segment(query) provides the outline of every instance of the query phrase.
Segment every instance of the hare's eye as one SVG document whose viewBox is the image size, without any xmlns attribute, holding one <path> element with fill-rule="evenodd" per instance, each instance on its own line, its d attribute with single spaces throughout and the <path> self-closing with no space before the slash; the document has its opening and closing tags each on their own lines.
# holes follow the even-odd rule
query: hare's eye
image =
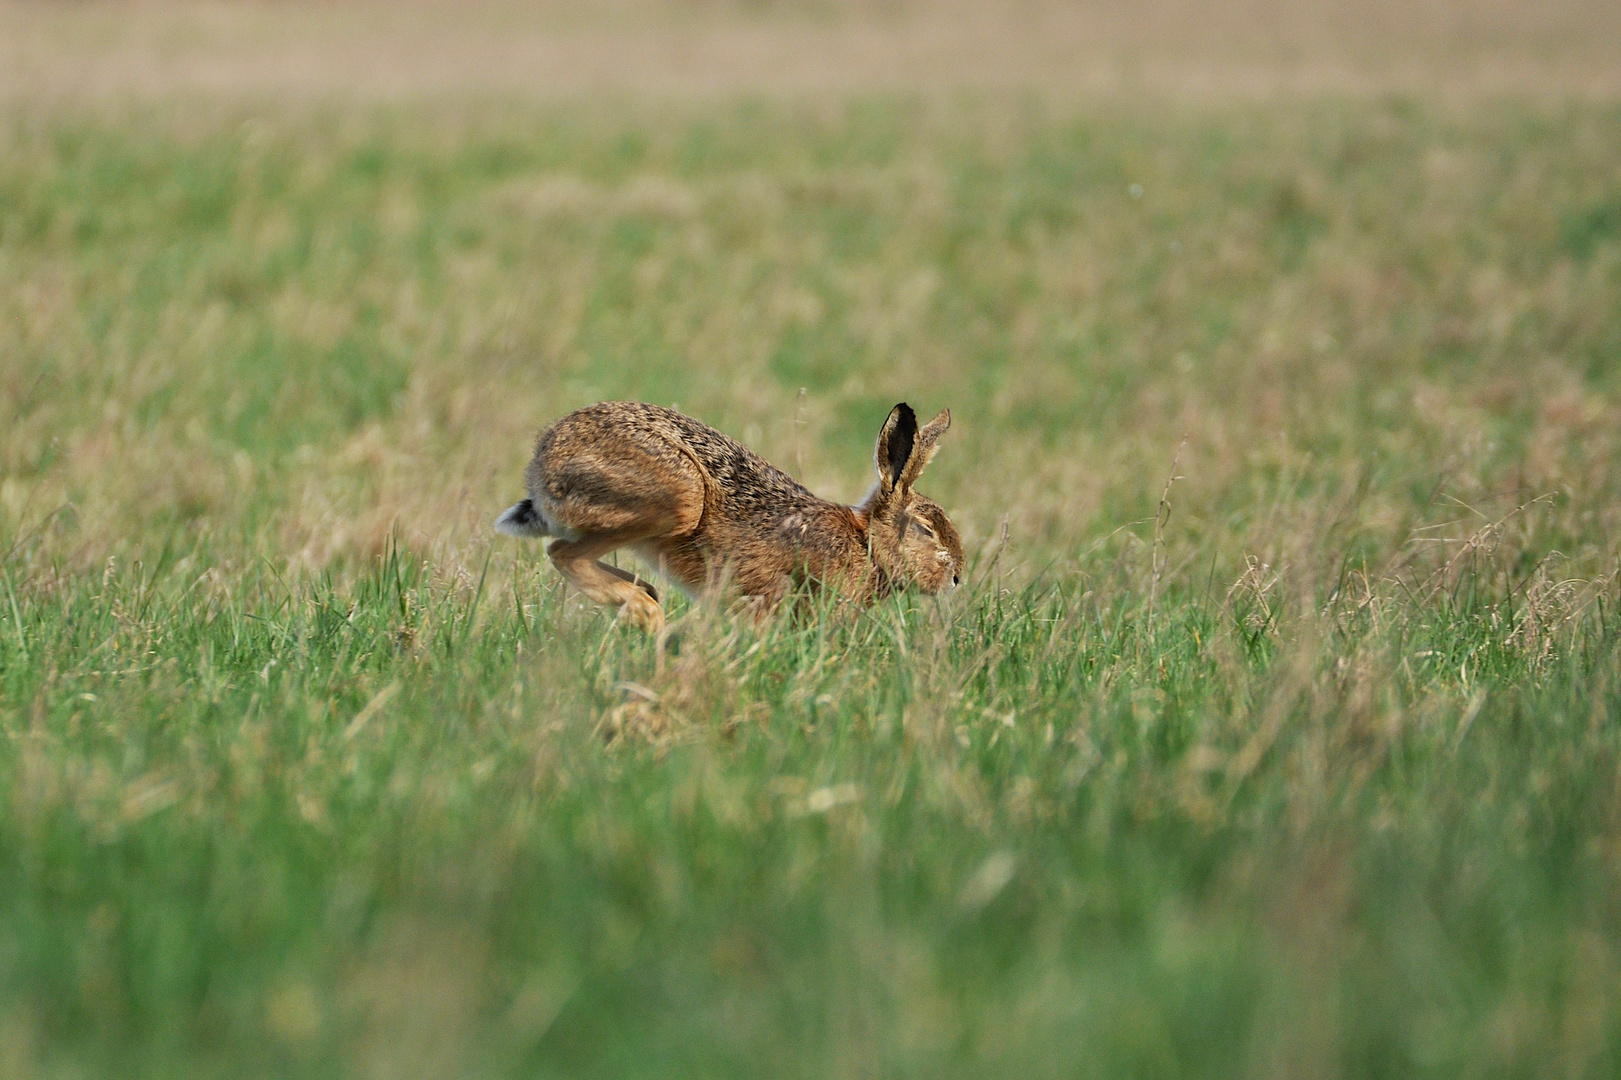
<svg viewBox="0 0 1621 1080">
<path fill-rule="evenodd" d="M 927 525 L 920 521 L 914 520 L 912 524 L 915 530 L 928 539 L 934 539 L 935 535 L 932 529 Z"/>
</svg>

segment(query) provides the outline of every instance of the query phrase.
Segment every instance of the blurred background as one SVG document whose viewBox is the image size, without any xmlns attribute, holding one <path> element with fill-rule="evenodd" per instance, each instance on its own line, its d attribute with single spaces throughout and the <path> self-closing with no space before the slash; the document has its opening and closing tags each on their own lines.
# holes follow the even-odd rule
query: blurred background
<svg viewBox="0 0 1621 1080">
<path fill-rule="evenodd" d="M 713 94 L 982 88 L 1249 96 L 1290 92 L 1615 94 L 1621 75 L 1621 13 L 1605 0 L 1336 0 L 1150 0 L 1141 3 L 1029 0 L 669 0 L 559 0 L 526 4 L 501 0 L 314 3 L 267 0 L 204 3 L 107 0 L 61 3 L 8 1 L 0 7 L 0 90 L 9 95 L 151 95 L 177 92 L 331 94 L 395 97 L 452 92 L 521 92 L 527 94 Z"/>
</svg>

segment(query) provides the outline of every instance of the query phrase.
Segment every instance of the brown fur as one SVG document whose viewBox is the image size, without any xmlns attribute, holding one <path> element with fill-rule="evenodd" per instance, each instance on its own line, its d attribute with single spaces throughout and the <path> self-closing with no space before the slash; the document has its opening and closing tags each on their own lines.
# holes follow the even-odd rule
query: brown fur
<svg viewBox="0 0 1621 1080">
<path fill-rule="evenodd" d="M 496 528 L 511 535 L 555 537 L 547 552 L 562 574 L 595 602 L 620 607 L 621 613 L 653 633 L 663 626 L 656 590 L 642 579 L 599 561 L 604 554 L 627 546 L 663 574 L 693 593 L 728 582 L 769 611 L 797 584 L 830 589 L 862 605 L 909 585 L 934 593 L 955 585 L 964 559 L 960 537 L 939 505 L 915 493 L 913 486 L 951 420 L 947 410 L 919 430 L 913 410 L 903 403 L 894 407 L 880 433 L 876 450 L 879 482 L 861 504 L 851 507 L 824 500 L 735 440 L 674 410 L 641 403 L 605 402 L 572 412 L 542 432 L 525 478 L 530 497 L 501 515 Z"/>
</svg>

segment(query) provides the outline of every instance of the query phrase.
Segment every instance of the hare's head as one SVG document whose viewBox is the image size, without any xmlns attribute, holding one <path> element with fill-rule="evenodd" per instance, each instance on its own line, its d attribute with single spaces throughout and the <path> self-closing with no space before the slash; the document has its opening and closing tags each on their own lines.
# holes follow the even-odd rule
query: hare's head
<svg viewBox="0 0 1621 1080">
<path fill-rule="evenodd" d="M 914 412 L 905 402 L 894 406 L 879 434 L 875 453 L 879 482 L 860 508 L 867 517 L 870 552 L 879 569 L 899 586 L 913 585 L 928 593 L 938 593 L 958 584 L 963 564 L 963 547 L 958 533 L 938 504 L 914 492 L 913 485 L 934 454 L 938 439 L 951 425 L 948 409 L 920 429 Z"/>
</svg>

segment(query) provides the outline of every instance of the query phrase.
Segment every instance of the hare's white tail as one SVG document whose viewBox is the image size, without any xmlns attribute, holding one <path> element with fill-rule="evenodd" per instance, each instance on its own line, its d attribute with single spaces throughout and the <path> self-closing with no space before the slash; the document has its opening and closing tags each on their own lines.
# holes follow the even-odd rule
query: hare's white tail
<svg viewBox="0 0 1621 1080">
<path fill-rule="evenodd" d="M 496 531 L 508 535 L 523 538 L 535 538 L 551 535 L 547 521 L 535 506 L 532 499 L 527 498 L 511 507 L 498 517 L 494 525 Z"/>
</svg>

